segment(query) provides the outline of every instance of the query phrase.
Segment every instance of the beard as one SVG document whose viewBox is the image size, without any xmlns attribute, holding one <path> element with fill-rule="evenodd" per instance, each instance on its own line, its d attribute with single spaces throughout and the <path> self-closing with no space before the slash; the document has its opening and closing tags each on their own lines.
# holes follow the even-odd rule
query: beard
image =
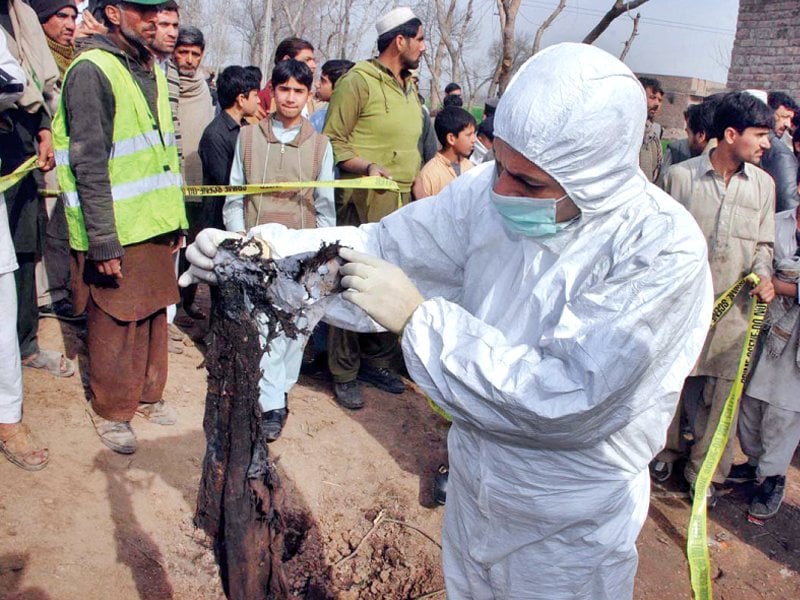
<svg viewBox="0 0 800 600">
<path fill-rule="evenodd" d="M 132 28 L 127 27 L 125 24 L 121 24 L 119 28 L 120 33 L 127 42 L 138 51 L 141 57 L 145 57 L 150 55 L 148 48 L 153 38 L 147 39 L 141 34 Z"/>
<path fill-rule="evenodd" d="M 405 57 L 403 57 L 402 61 L 404 70 L 413 70 L 418 68 L 420 63 L 420 57 L 415 60 Z"/>
</svg>

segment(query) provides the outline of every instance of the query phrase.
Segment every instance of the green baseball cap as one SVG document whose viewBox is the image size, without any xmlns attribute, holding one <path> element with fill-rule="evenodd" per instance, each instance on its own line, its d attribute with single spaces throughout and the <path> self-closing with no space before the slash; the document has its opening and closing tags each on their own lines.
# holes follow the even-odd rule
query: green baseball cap
<svg viewBox="0 0 800 600">
<path fill-rule="evenodd" d="M 148 6 L 158 6 L 166 3 L 168 0 L 90 0 L 89 6 L 89 10 L 94 13 L 94 10 L 102 8 L 107 5 L 112 5 L 124 2 L 131 4 L 134 4 Z"/>
</svg>

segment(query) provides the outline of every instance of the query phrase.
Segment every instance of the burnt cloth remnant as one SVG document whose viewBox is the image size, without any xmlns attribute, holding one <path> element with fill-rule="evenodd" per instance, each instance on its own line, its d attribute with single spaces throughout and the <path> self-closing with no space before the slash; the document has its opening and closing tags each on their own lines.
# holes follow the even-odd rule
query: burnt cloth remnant
<svg viewBox="0 0 800 600">
<path fill-rule="evenodd" d="M 269 326 L 267 344 L 278 335 L 307 335 L 322 315 L 324 302 L 316 303 L 339 290 L 339 244 L 323 245 L 319 251 L 276 260 L 263 257 L 264 247 L 253 240 L 227 240 L 221 244 L 215 263 L 220 301 L 214 303 L 209 347 L 206 357 L 208 388 L 203 426 L 207 444 L 194 522 L 211 536 L 225 594 L 231 600 L 262 600 L 286 598 L 288 591 L 281 564 L 284 549 L 281 488 L 274 465 L 268 458 L 268 450 L 261 433 L 261 411 L 258 402 L 259 361 L 263 351 L 255 319 L 266 320 Z"/>
</svg>

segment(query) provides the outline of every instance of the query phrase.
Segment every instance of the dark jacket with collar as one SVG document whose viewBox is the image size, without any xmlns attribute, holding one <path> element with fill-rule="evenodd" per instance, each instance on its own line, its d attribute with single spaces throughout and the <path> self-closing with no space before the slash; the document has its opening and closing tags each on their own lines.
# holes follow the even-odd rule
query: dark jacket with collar
<svg viewBox="0 0 800 600">
<path fill-rule="evenodd" d="M 771 146 L 763 155 L 760 166 L 772 176 L 776 186 L 776 213 L 796 207 L 800 201 L 797 188 L 798 168 L 798 161 L 791 150 L 774 132 L 770 132 L 769 139 Z"/>
</svg>

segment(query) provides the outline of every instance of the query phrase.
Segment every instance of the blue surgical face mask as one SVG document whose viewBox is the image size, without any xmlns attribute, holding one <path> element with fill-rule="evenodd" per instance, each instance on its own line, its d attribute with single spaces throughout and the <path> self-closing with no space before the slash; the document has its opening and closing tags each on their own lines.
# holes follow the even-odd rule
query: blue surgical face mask
<svg viewBox="0 0 800 600">
<path fill-rule="evenodd" d="M 567 198 L 566 194 L 560 198 L 539 198 L 504 196 L 490 189 L 490 197 L 495 207 L 502 217 L 507 228 L 519 234 L 529 237 L 541 237 L 555 234 L 565 228 L 571 221 L 556 223 L 556 210 L 558 203 Z"/>
</svg>

